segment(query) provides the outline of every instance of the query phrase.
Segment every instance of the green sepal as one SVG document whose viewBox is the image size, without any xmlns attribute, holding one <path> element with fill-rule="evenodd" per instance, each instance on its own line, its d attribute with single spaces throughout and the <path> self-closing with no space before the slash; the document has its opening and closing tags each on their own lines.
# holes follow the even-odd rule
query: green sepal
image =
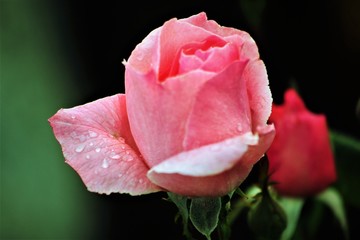
<svg viewBox="0 0 360 240">
<path fill-rule="evenodd" d="M 297 228 L 297 227 L 303 206 L 305 201 L 304 198 L 297 198 L 281 197 L 278 201 L 278 202 L 282 207 L 286 215 L 287 219 L 287 224 L 286 228 L 282 234 L 281 236 L 281 240 L 288 240 L 292 239 L 293 236 Z"/>
<path fill-rule="evenodd" d="M 340 194 L 335 188 L 330 187 L 316 196 L 316 199 L 320 201 L 330 208 L 335 218 L 338 220 L 341 227 L 344 233 L 346 239 L 349 239 L 348 225 L 347 222 L 346 213 L 344 205 L 343 200 Z"/>
<path fill-rule="evenodd" d="M 219 221 L 219 216 L 221 209 L 221 197 L 210 198 L 206 198 L 200 197 L 198 198 L 192 198 L 190 206 L 190 219 L 195 228 L 201 233 L 208 239 L 211 239 L 211 234 L 215 229 L 218 225 Z"/>
<path fill-rule="evenodd" d="M 261 240 L 279 240 L 281 236 L 287 225 L 287 218 L 285 212 L 276 200 L 275 201 L 268 191 L 263 191 L 255 197 L 255 201 L 250 208 L 248 212 L 248 225 L 251 230 L 255 236 L 256 239 Z"/>
<path fill-rule="evenodd" d="M 169 192 L 167 193 L 169 198 L 177 207 L 179 211 L 179 213 L 182 219 L 183 227 L 183 234 L 189 239 L 191 239 L 191 236 L 188 225 L 189 216 L 188 203 L 188 197 Z"/>
<path fill-rule="evenodd" d="M 332 145 L 333 146 L 336 162 L 337 180 L 334 185 L 338 189 L 347 205 L 351 205 L 360 208 L 360 191 L 354 191 L 354 189 L 358 189 L 358 184 L 360 181 L 360 174 L 358 174 L 360 167 L 360 140 L 343 133 L 335 131 L 331 131 L 330 133 Z"/>
</svg>

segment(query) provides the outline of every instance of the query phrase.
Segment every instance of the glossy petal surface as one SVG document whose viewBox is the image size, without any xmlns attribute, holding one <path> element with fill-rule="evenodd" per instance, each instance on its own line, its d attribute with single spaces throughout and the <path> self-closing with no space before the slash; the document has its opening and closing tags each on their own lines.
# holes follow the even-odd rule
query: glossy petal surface
<svg viewBox="0 0 360 240">
<path fill-rule="evenodd" d="M 126 193 L 133 195 L 144 194 L 161 190 L 149 181 L 146 176 L 148 168 L 139 153 L 130 131 L 129 125 L 126 112 L 125 95 L 119 94 L 109 97 L 103 98 L 87 104 L 68 109 L 61 109 L 52 117 L 49 120 L 57 139 L 61 145 L 66 161 L 80 176 L 84 183 L 90 191 L 109 194 L 113 192 Z"/>
</svg>

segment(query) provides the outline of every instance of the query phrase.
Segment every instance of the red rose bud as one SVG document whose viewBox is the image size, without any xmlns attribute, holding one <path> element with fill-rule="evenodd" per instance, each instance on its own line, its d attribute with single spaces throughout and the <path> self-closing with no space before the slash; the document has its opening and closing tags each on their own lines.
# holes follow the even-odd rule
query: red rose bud
<svg viewBox="0 0 360 240">
<path fill-rule="evenodd" d="M 267 154 L 269 161 L 269 168 L 270 180 L 276 183 L 274 186 L 279 194 L 298 197 L 304 197 L 316 194 L 323 190 L 336 180 L 336 172 L 334 158 L 330 143 L 329 135 L 325 116 L 321 114 L 314 114 L 307 109 L 304 103 L 295 90 L 289 89 L 285 94 L 284 104 L 279 106 L 274 105 L 269 119 L 275 126 L 277 132 L 274 140 Z"/>
</svg>

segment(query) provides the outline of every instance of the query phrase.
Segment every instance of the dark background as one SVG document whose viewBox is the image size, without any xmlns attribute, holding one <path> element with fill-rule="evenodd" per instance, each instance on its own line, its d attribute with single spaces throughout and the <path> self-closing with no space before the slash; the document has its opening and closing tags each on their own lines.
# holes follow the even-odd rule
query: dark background
<svg viewBox="0 0 360 240">
<path fill-rule="evenodd" d="M 360 60 L 360 3 L 348 0 L 284 1 L 275 0 L 219 1 L 192 0 L 174 1 L 73 1 L 69 0 L 57 1 L 34 1 L 19 1 L 13 9 L 23 8 L 32 16 L 37 15 L 39 25 L 48 24 L 43 28 L 27 29 L 27 34 L 53 34 L 58 51 L 51 56 L 54 62 L 60 55 L 71 77 L 71 81 L 59 78 L 57 82 L 64 81 L 63 93 L 69 93 L 55 96 L 64 99 L 53 106 L 46 117 L 49 117 L 62 107 L 71 107 L 124 91 L 124 68 L 121 62 L 129 57 L 133 49 L 151 31 L 173 17 L 182 18 L 205 11 L 210 19 L 215 20 L 221 25 L 241 29 L 250 33 L 258 45 L 261 58 L 265 61 L 275 104 L 281 104 L 284 91 L 294 82 L 308 108 L 313 112 L 325 114 L 330 128 L 360 140 L 360 121 L 355 109 L 360 98 L 359 78 Z M 136 197 L 114 194 L 109 196 L 89 193 L 72 170 L 63 164 L 59 168 L 66 168 L 65 173 L 76 187 L 72 192 L 83 191 L 75 206 L 82 205 L 87 206 L 76 219 L 92 222 L 80 225 L 74 238 L 95 239 L 181 239 L 181 225 L 174 225 L 175 206 L 163 199 L 167 196 L 162 193 Z M 27 238 L 27 233 L 24 229 L 24 235 L 12 232 L 4 225 L 2 232 L 4 237 Z M 329 229 L 337 225 L 332 222 L 321 227 L 330 233 L 322 235 L 334 240 L 337 235 Z M 246 236 L 246 229 L 239 222 L 239 227 L 234 230 L 234 237 Z M 13 225 L 20 221 L 11 215 L 2 218 Z M 350 217 L 355 218 L 359 210 L 350 206 Z M 16 30 L 11 21 L 3 21 L 3 26 Z M 15 19 L 21 19 L 20 11 L 14 10 Z M 20 45 L 28 39 L 16 36 Z M 61 155 L 57 153 L 55 161 L 62 161 Z M 11 5 L 9 1 L 2 1 L 2 5 Z M 71 194 L 67 193 L 66 199 L 73 199 Z M 46 199 L 46 192 L 38 193 Z M 34 218 L 25 218 L 28 223 Z M 59 191 L 70 187 L 65 185 Z M 36 51 L 44 51 L 40 46 Z M 21 87 L 16 87 L 24 91 L 28 90 Z M 11 16 L 5 10 L 5 16 Z M 65 196 L 59 193 L 60 199 Z M 59 153 L 61 148 L 55 148 Z M 26 22 L 25 18 L 19 21 Z"/>
<path fill-rule="evenodd" d="M 249 32 L 258 44 L 261 57 L 266 64 L 275 103 L 281 103 L 284 90 L 288 87 L 291 80 L 295 80 L 308 107 L 314 112 L 326 114 L 330 126 L 335 129 L 347 132 L 357 137 L 360 133 L 359 122 L 355 114 L 356 104 L 360 97 L 359 84 L 360 78 L 357 72 L 360 66 L 359 56 L 360 52 L 360 18 L 356 10 L 360 4 L 353 1 L 332 0 L 328 1 L 278 1 L 254 0 L 255 4 L 251 4 L 252 1 L 224 1 L 196 1 L 148 1 L 140 3 L 136 1 L 108 1 L 88 3 L 80 1 L 60 1 L 53 5 L 53 10 L 64 38 L 62 42 L 72 62 L 79 70 L 78 82 L 90 89 L 86 100 L 101 97 L 123 91 L 123 80 L 124 68 L 121 63 L 123 59 L 127 59 L 136 45 L 151 31 L 173 17 L 181 18 L 205 11 L 210 19 L 216 20 L 220 25 L 238 28 Z M 261 17 L 258 19 L 249 19 L 257 16 Z"/>
</svg>

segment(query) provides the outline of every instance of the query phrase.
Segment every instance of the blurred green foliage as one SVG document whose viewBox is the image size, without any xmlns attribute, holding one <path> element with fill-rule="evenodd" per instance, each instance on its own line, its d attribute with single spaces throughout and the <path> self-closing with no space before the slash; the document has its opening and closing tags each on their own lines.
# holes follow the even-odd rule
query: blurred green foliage
<svg viewBox="0 0 360 240">
<path fill-rule="evenodd" d="M 23 1 L 0 0 L 1 30 L 1 135 L 1 204 L 0 221 L 1 227 L 0 239 L 89 239 L 93 232 L 94 217 L 91 210 L 92 205 L 88 198 L 86 189 L 71 168 L 66 167 L 60 148 L 53 135 L 47 119 L 61 107 L 70 104 L 76 98 L 71 81 L 71 75 L 65 63 L 60 47 L 58 33 L 54 31 L 51 12 L 45 11 L 47 2 Z"/>
<path fill-rule="evenodd" d="M 360 166 L 360 140 L 352 138 L 345 134 L 340 132 L 332 131 L 330 135 L 334 151 L 336 162 L 336 166 L 338 175 L 338 179 L 336 185 L 346 202 L 348 204 L 360 210 L 360 190 L 359 192 L 360 176 L 359 172 Z"/>
</svg>

